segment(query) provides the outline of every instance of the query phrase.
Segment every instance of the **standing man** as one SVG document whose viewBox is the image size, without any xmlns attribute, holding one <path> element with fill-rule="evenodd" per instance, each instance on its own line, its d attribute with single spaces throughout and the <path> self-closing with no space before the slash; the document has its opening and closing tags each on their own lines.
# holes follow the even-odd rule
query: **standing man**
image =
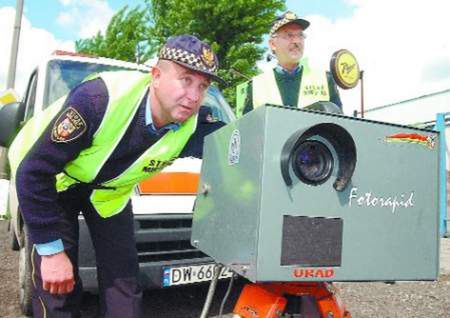
<svg viewBox="0 0 450 318">
<path fill-rule="evenodd" d="M 323 71 L 317 71 L 312 69 L 305 63 L 300 63 L 304 50 L 306 36 L 305 31 L 310 25 L 308 21 L 297 17 L 293 12 L 287 11 L 273 21 L 269 36 L 269 46 L 271 50 L 275 55 L 278 61 L 278 65 L 271 71 L 265 72 L 256 76 L 248 84 L 244 101 L 243 112 L 245 113 L 255 108 L 267 103 L 301 108 L 312 104 L 319 101 L 330 101 L 342 108 L 342 105 L 336 85 L 330 73 Z"/>
<path fill-rule="evenodd" d="M 257 75 L 248 83 L 244 100 L 243 112 L 246 113 L 264 104 L 271 104 L 302 108 L 320 101 L 329 101 L 342 108 L 342 105 L 336 85 L 330 72 L 321 71 L 312 69 L 301 60 L 304 50 L 306 36 L 305 31 L 310 25 L 309 21 L 299 18 L 295 13 L 287 11 L 273 21 L 269 36 L 269 47 L 278 60 L 278 64 L 273 70 Z M 320 317 L 314 297 L 307 295 L 302 295 L 298 301 L 301 316 L 314 318 Z"/>
<path fill-rule="evenodd" d="M 33 247 L 32 254 L 33 309 L 35 317 L 79 317 L 82 287 L 78 274 L 78 215 L 81 210 L 89 228 L 96 255 L 100 300 L 100 317 L 141 317 L 142 292 L 138 280 L 139 270 L 130 196 L 137 183 L 157 173 L 185 152 L 193 152 L 185 147 L 189 140 L 202 137 L 197 132 L 197 113 L 211 80 L 223 81 L 217 76 L 218 59 L 209 46 L 193 36 L 183 35 L 170 38 L 159 53 L 159 60 L 150 74 L 128 71 L 102 73 L 74 88 L 63 103 L 51 105 L 40 118 L 34 118 L 23 128 L 11 147 L 10 162 L 14 162 L 12 174 L 16 170 L 16 182 L 21 212 Z M 36 135 L 39 126 L 44 133 Z"/>
</svg>

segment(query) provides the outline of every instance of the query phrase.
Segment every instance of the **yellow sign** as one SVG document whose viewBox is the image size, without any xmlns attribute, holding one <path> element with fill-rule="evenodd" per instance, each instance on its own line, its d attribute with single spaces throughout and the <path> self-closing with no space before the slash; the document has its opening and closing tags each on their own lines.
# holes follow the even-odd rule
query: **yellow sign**
<svg viewBox="0 0 450 318">
<path fill-rule="evenodd" d="M 358 63 L 354 55 L 349 51 L 345 49 L 341 49 L 334 53 L 332 57 L 330 65 L 331 71 L 336 82 L 340 87 L 344 89 L 348 89 L 352 88 L 356 86 L 359 80 L 360 76 L 360 71 Z"/>
</svg>

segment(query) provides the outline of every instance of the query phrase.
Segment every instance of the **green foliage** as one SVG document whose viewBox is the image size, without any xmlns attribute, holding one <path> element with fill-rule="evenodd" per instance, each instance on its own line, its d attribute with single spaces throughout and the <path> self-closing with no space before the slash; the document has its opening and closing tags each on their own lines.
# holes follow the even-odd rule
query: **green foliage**
<svg viewBox="0 0 450 318">
<path fill-rule="evenodd" d="M 129 61 L 143 61 L 155 54 L 159 48 L 170 36 L 184 34 L 192 34 L 210 44 L 219 57 L 220 65 L 219 74 L 229 83 L 229 87 L 224 89 L 224 94 L 228 101 L 234 106 L 235 102 L 235 86 L 257 74 L 256 62 L 262 58 L 264 51 L 262 44 L 264 35 L 268 33 L 271 23 L 277 12 L 285 8 L 285 0 L 210 0 L 206 1 L 190 0 L 143 0 L 146 6 L 142 9 L 138 7 L 129 11 L 126 6 L 116 14 L 110 22 L 105 35 L 99 33 L 91 38 L 76 41 L 76 50 L 80 52 Z"/>
<path fill-rule="evenodd" d="M 126 61 L 135 62 L 144 61 L 149 58 L 154 51 L 150 45 L 148 45 L 147 36 L 149 27 L 147 22 L 146 11 L 138 7 L 130 10 L 129 11 L 127 5 L 112 17 L 104 36 L 99 32 L 96 36 L 86 39 L 77 40 L 75 44 L 77 52 L 112 58 Z"/>
<path fill-rule="evenodd" d="M 150 12 L 151 23 L 154 27 L 149 32 L 149 37 L 162 44 L 170 35 L 192 34 L 209 43 L 217 54 L 220 62 L 220 75 L 229 83 L 229 87 L 224 90 L 225 96 L 233 106 L 235 102 L 235 86 L 257 74 L 256 62 L 262 58 L 264 50 L 260 45 L 263 40 L 263 36 L 268 33 L 271 24 L 277 12 L 284 9 L 285 0 L 211 0 L 202 2 L 197 0 L 145 0 Z"/>
</svg>

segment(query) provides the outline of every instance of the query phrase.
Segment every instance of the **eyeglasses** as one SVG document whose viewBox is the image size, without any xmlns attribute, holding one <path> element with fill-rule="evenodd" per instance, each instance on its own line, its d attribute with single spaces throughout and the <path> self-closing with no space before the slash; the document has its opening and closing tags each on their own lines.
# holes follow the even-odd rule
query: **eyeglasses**
<svg viewBox="0 0 450 318">
<path fill-rule="evenodd" d="M 307 37 L 305 33 L 304 32 L 300 32 L 296 33 L 286 32 L 288 33 L 275 34 L 271 36 L 274 37 L 280 37 L 286 40 L 292 41 L 298 39 L 304 39 Z"/>
</svg>

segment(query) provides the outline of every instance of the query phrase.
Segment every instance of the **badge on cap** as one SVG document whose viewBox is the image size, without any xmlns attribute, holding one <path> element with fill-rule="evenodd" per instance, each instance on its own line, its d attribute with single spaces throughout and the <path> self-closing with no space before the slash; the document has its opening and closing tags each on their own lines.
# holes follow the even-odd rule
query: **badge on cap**
<svg viewBox="0 0 450 318">
<path fill-rule="evenodd" d="M 86 130 L 87 126 L 85 121 L 81 115 L 72 107 L 68 107 L 58 118 L 54 124 L 51 135 L 51 141 L 58 143 L 67 143 L 72 141 L 82 136 Z"/>
<path fill-rule="evenodd" d="M 204 64 L 211 68 L 214 66 L 215 62 L 214 58 L 214 54 L 209 48 L 205 47 L 203 47 L 202 50 L 201 58 Z"/>
<path fill-rule="evenodd" d="M 285 14 L 285 18 L 291 20 L 295 19 L 298 17 L 292 12 L 288 12 Z"/>
</svg>

